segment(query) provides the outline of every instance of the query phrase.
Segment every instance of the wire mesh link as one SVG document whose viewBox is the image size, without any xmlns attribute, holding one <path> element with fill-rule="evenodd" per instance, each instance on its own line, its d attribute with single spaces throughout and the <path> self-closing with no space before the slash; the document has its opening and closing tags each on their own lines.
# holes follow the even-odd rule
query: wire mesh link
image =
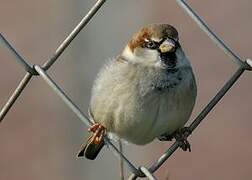
<svg viewBox="0 0 252 180">
<path fill-rule="evenodd" d="M 40 66 L 36 65 L 35 64 L 35 68 L 37 71 L 46 82 L 54 91 L 64 102 L 78 117 L 81 121 L 85 123 L 89 128 L 92 124 L 88 117 L 82 112 L 78 106 L 74 104 L 74 103 L 64 92 L 53 80 Z M 111 147 L 112 148 L 113 148 L 116 153 L 117 154 L 121 157 L 122 157 L 125 162 L 127 163 L 130 168 L 132 172 L 134 172 L 139 175 L 143 175 L 141 174 L 139 174 L 139 172 L 137 168 L 135 168 L 133 164 L 117 149 L 115 145 L 112 144 L 110 140 L 106 137 L 105 138 L 105 143 Z"/>
<path fill-rule="evenodd" d="M 106 1 L 107 0 L 98 0 L 95 4 L 79 23 L 69 35 L 61 44 L 57 49 L 55 53 L 43 66 L 43 67 L 45 70 L 49 69 L 58 58 L 64 51 L 72 41 L 79 33 L 88 23 L 97 12 L 100 8 Z"/>
<path fill-rule="evenodd" d="M 252 68 L 252 60 L 250 59 L 246 59 L 246 62 L 249 67 L 248 69 L 245 70 L 250 70 L 251 72 Z"/>
<path fill-rule="evenodd" d="M 143 166 L 141 167 L 140 168 L 140 169 L 145 175 L 149 180 L 157 180 L 157 179 L 148 169 Z"/>
<path fill-rule="evenodd" d="M 147 167 L 142 166 L 139 168 L 142 173 L 143 171 L 144 177 L 146 177 L 151 180 L 157 180 L 157 178 L 148 170 L 150 169 L 145 168 Z M 129 180 L 133 180 L 137 179 L 138 176 L 134 175 L 136 174 L 133 174 L 127 179 Z"/>
<path fill-rule="evenodd" d="M 239 56 L 234 53 L 219 37 L 215 34 L 201 18 L 197 15 L 187 3 L 183 0 L 177 0 L 177 2 L 187 13 L 198 25 L 208 36 L 216 45 L 220 48 L 230 57 L 239 65 L 244 65 L 244 63 Z"/>
<path fill-rule="evenodd" d="M 28 64 L 24 58 L 19 54 L 17 52 L 11 44 L 6 40 L 2 34 L 0 34 L 0 37 L 1 43 L 5 43 L 4 44 L 10 51 L 15 57 L 16 61 L 28 72 L 33 75 L 38 75 L 38 74 L 33 68 L 30 64 Z"/>
<path fill-rule="evenodd" d="M 64 92 L 52 79 L 40 66 L 36 65 L 34 66 L 37 71 L 40 75 L 46 82 L 56 93 L 67 105 L 78 117 L 81 121 L 85 123 L 88 127 L 90 127 L 92 123 L 91 122 L 87 116 L 82 112 L 78 106 L 73 103 L 73 102 Z"/>
<path fill-rule="evenodd" d="M 26 62 L 22 56 L 18 54 L 18 53 L 10 44 L 4 37 L 2 34 L 0 34 L 1 40 L 8 49 L 14 54 L 16 58 L 15 59 L 18 63 L 22 65 L 27 72 L 22 80 L 11 96 L 5 104 L 1 110 L 0 115 L 0 122 L 2 121 L 8 112 L 21 94 L 24 89 L 31 79 L 33 75 L 37 75 L 37 73 L 34 69 L 34 67 L 32 67 Z M 59 46 L 55 52 L 52 56 L 48 61 L 44 63 L 43 68 L 47 71 L 59 57 L 72 41 L 87 24 L 97 12 L 101 6 L 105 3 L 106 0 L 98 0 L 95 4 L 89 11 L 75 28 Z"/>
<path fill-rule="evenodd" d="M 8 112 L 27 85 L 30 81 L 33 75 L 40 75 L 44 80 L 72 111 L 76 114 L 78 118 L 88 126 L 92 124 L 88 117 L 83 113 L 80 109 L 64 92 L 53 80 L 46 72 L 54 63 L 64 51 L 72 41 L 79 33 L 88 23 L 106 1 L 107 0 L 98 0 L 95 4 L 79 23 L 67 37 L 60 45 L 50 59 L 44 63 L 42 67 L 38 65 L 31 66 L 13 47 L 4 37 L 1 33 L 0 35 L 0 39 L 2 43 L 6 46 L 15 57 L 17 62 L 24 68 L 27 72 L 7 102 L 3 107 L 0 113 L 0 123 L 4 118 Z M 232 86 L 239 78 L 245 70 L 252 70 L 252 60 L 248 59 L 244 61 L 229 48 L 207 25 L 192 9 L 184 0 L 176 0 L 177 2 L 209 37 L 209 38 L 233 60 L 239 65 L 239 67 L 229 80 L 225 84 L 199 114 L 189 126 L 189 130 L 192 132 L 197 128 L 202 121 L 222 98 L 229 90 Z M 157 178 L 152 174 L 161 167 L 164 162 L 179 148 L 179 142 L 175 141 L 162 155 L 159 159 L 151 164 L 149 168 L 142 166 L 136 168 L 126 157 L 110 140 L 106 135 L 104 138 L 105 142 L 115 154 L 119 155 L 128 167 L 133 174 L 128 178 L 132 180 L 141 177 L 146 177 L 151 180 L 156 180 Z M 191 135 L 188 133 L 187 137 Z"/>
</svg>

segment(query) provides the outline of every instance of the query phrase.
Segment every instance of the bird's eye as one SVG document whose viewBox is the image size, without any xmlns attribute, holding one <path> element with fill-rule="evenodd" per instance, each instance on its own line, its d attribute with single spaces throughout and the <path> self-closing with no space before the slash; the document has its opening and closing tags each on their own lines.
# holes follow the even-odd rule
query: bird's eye
<svg viewBox="0 0 252 180">
<path fill-rule="evenodd" d="M 157 42 L 153 41 L 147 41 L 144 43 L 144 47 L 151 49 L 157 49 L 159 45 Z"/>
</svg>

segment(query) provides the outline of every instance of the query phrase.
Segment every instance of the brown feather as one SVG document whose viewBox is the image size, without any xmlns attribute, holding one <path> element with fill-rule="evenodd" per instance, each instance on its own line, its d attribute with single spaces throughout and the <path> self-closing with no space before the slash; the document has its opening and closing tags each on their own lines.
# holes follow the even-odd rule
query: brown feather
<svg viewBox="0 0 252 180">
<path fill-rule="evenodd" d="M 129 47 L 133 52 L 135 48 L 140 46 L 144 43 L 145 39 L 147 39 L 151 37 L 152 36 L 152 32 L 150 28 L 146 27 L 142 28 L 138 33 L 136 33 L 130 41 L 129 43 Z"/>
<path fill-rule="evenodd" d="M 128 45 L 133 53 L 136 47 L 141 47 L 145 41 L 145 39 L 149 39 L 154 38 L 161 39 L 165 37 L 167 37 L 171 38 L 175 40 L 178 40 L 178 32 L 172 25 L 166 24 L 154 24 L 144 27 L 137 32 L 129 42 Z"/>
</svg>

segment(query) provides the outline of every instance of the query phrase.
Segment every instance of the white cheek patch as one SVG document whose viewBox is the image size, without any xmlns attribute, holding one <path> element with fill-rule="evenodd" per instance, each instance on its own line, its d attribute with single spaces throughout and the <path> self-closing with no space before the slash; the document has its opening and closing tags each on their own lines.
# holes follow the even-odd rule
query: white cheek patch
<svg viewBox="0 0 252 180">
<path fill-rule="evenodd" d="M 122 54 L 122 56 L 128 60 L 131 60 L 135 58 L 135 56 L 129 47 L 130 46 L 126 46 Z"/>
<path fill-rule="evenodd" d="M 144 48 L 141 52 L 142 54 L 142 58 L 146 59 L 148 61 L 153 61 L 151 62 L 156 61 L 159 59 L 159 55 L 157 51 L 157 50 L 148 49 Z"/>
<path fill-rule="evenodd" d="M 135 49 L 134 54 L 128 46 L 126 46 L 122 54 L 123 57 L 127 60 L 134 63 L 138 63 L 140 62 L 146 65 L 151 65 L 151 64 L 155 66 L 160 66 L 160 59 L 159 54 L 157 50 L 153 50 L 145 48 L 139 48 Z"/>
</svg>

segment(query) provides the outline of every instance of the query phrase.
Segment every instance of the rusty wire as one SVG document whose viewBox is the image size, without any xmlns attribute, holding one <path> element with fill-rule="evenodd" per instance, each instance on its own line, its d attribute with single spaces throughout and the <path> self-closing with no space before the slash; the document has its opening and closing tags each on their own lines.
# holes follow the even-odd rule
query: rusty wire
<svg viewBox="0 0 252 180">
<path fill-rule="evenodd" d="M 88 23 L 107 0 L 98 0 L 90 10 L 56 50 L 52 57 L 41 66 L 39 65 L 30 65 L 15 49 L 7 40 L 1 33 L 0 36 L 0 40 L 10 51 L 15 57 L 15 59 L 24 69 L 27 72 L 13 93 L 6 103 L 1 109 L 0 116 L 0 122 L 2 121 L 10 109 L 14 104 L 33 76 L 37 76 L 38 75 L 45 80 L 45 81 L 52 89 L 63 101 L 77 116 L 80 120 L 84 122 L 88 127 L 92 124 L 88 118 L 80 109 L 67 95 L 53 80 L 46 72 L 54 63 L 64 51 L 72 41 Z M 176 0 L 178 4 L 197 24 L 217 46 L 225 52 L 231 59 L 235 61 L 238 66 L 237 70 L 232 76 L 205 107 L 190 125 L 189 130 L 194 131 L 202 121 L 214 107 L 222 98 L 229 90 L 232 86 L 239 78 L 245 70 L 252 71 L 252 62 L 249 58 L 244 61 L 229 48 L 207 25 L 192 9 L 184 0 Z M 179 142 L 175 141 L 164 153 L 159 159 L 154 162 L 147 168 L 143 166 L 139 166 L 139 168 L 132 164 L 127 158 L 110 140 L 107 136 L 104 139 L 106 143 L 115 154 L 119 155 L 123 161 L 128 167 L 133 174 L 127 179 L 136 179 L 139 177 L 146 177 L 151 180 L 156 180 L 157 178 L 152 174 L 161 167 L 164 162 L 177 150 L 179 146 Z M 186 135 L 190 137 L 190 134 Z"/>
</svg>

